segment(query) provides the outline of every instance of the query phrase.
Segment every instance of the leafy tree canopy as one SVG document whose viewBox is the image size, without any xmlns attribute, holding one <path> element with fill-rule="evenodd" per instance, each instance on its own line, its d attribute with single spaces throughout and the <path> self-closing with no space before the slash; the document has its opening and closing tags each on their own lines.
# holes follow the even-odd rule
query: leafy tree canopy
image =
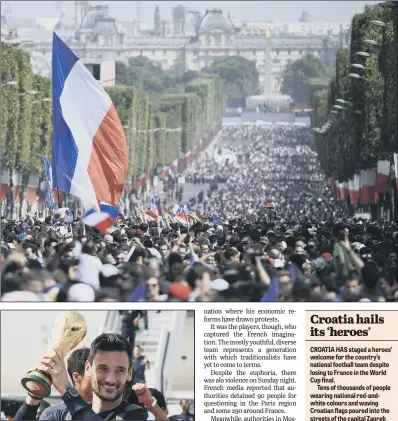
<svg viewBox="0 0 398 421">
<path fill-rule="evenodd" d="M 302 58 L 293 62 L 289 62 L 283 73 L 282 78 L 281 93 L 291 96 L 293 100 L 297 104 L 308 106 L 311 102 L 311 92 L 309 86 L 309 79 L 318 79 L 330 78 L 334 69 L 327 66 L 319 58 L 309 54 L 307 54 Z"/>
<path fill-rule="evenodd" d="M 143 56 L 129 58 L 127 65 L 123 62 L 116 62 L 116 83 L 132 87 L 151 93 L 179 92 L 183 92 L 185 84 L 198 77 L 198 72 L 186 71 L 181 77 L 175 69 L 163 70 L 160 64 Z"/>
<path fill-rule="evenodd" d="M 232 97 L 247 97 L 253 95 L 261 94 L 261 88 L 259 80 L 259 74 L 254 62 L 239 56 L 230 56 L 212 63 L 209 67 L 202 68 L 202 72 L 214 74 L 218 74 L 225 82 L 225 87 L 226 95 Z"/>
</svg>

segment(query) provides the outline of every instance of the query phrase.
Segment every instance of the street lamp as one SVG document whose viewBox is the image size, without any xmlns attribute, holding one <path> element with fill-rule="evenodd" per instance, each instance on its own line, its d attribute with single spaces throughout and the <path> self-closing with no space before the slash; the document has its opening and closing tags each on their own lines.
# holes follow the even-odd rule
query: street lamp
<svg viewBox="0 0 398 421">
<path fill-rule="evenodd" d="M 23 92 L 19 93 L 20 98 L 21 97 L 27 95 L 27 94 L 32 95 L 36 95 L 38 92 L 34 90 L 30 90 Z"/>
<path fill-rule="evenodd" d="M 350 73 L 348 76 L 355 79 L 365 79 L 364 77 L 359 75 L 355 73 Z"/>
<path fill-rule="evenodd" d="M 370 57 L 370 54 L 366 52 L 362 51 L 358 52 L 357 51 L 354 55 L 365 57 L 368 58 L 366 57 Z"/>
<path fill-rule="evenodd" d="M 343 99 L 339 98 L 340 99 L 336 99 L 336 102 L 341 103 L 339 104 L 352 105 L 352 103 Z"/>
<path fill-rule="evenodd" d="M 41 98 L 43 99 L 33 101 L 32 104 L 40 103 L 41 102 L 49 102 L 52 100 L 49 98 Z"/>
<path fill-rule="evenodd" d="M 398 3 L 395 1 L 387 1 L 383 3 L 379 3 L 377 6 L 383 8 L 392 8 L 390 9 L 398 8 Z"/>
<path fill-rule="evenodd" d="M 15 86 L 19 83 L 16 81 L 11 81 L 3 83 L 2 82 L 2 86 Z"/>
<path fill-rule="evenodd" d="M 363 42 L 365 43 L 363 44 L 377 46 L 380 44 L 377 41 L 369 39 L 365 39 Z"/>
<path fill-rule="evenodd" d="M 366 67 L 360 64 L 355 63 L 351 64 L 351 67 L 357 68 L 363 70 L 367 69 L 365 68 Z"/>
<path fill-rule="evenodd" d="M 382 27 L 386 27 L 387 25 L 387 24 L 381 21 L 377 20 L 373 20 L 369 23 L 371 23 L 377 26 Z"/>
</svg>

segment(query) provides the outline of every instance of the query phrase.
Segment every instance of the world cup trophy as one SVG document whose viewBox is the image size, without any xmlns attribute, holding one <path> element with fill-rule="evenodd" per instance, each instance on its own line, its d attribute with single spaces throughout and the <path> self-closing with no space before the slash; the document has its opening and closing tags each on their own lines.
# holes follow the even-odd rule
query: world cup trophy
<svg viewBox="0 0 398 421">
<path fill-rule="evenodd" d="M 83 339 L 87 332 L 87 326 L 86 321 L 81 313 L 74 311 L 64 312 L 58 314 L 55 319 L 51 330 L 45 356 L 51 359 L 58 355 L 64 356 L 76 347 Z M 52 380 L 49 374 L 37 369 L 28 372 L 28 375 L 21 380 L 23 386 L 32 398 L 41 399 L 49 396 L 51 392 L 51 388 Z"/>
</svg>

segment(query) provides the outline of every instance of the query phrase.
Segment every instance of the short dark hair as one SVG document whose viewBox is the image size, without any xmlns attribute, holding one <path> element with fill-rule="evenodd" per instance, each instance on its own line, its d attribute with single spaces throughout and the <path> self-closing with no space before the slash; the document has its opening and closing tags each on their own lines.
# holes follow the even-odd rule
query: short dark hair
<svg viewBox="0 0 398 421">
<path fill-rule="evenodd" d="M 132 347 L 128 340 L 121 335 L 112 333 L 104 333 L 95 338 L 90 347 L 90 352 L 88 357 L 88 361 L 92 364 L 95 356 L 98 351 L 102 351 L 109 352 L 115 351 L 126 352 L 128 357 L 129 363 L 129 369 L 132 364 L 132 357 L 133 353 L 132 351 Z"/>
<path fill-rule="evenodd" d="M 339 290 L 336 279 L 334 276 L 326 276 L 322 278 L 321 282 L 323 286 L 324 286 L 327 292 L 335 292 L 333 293 L 339 294 Z"/>
<path fill-rule="evenodd" d="M 82 247 L 82 253 L 90 255 L 95 255 L 96 253 L 95 249 L 95 245 L 93 241 L 87 241 Z"/>
<path fill-rule="evenodd" d="M 149 248 L 153 248 L 153 243 L 151 239 L 145 239 L 144 242 L 144 247 Z"/>
<path fill-rule="evenodd" d="M 226 260 L 230 260 L 233 257 L 237 256 L 239 253 L 238 251 L 233 248 L 228 248 L 224 253 L 224 257 L 225 255 Z"/>
<path fill-rule="evenodd" d="M 182 403 L 184 402 L 188 402 L 191 406 L 191 400 L 189 399 L 181 399 L 180 401 L 180 405 L 184 404 Z"/>
<path fill-rule="evenodd" d="M 75 372 L 83 376 L 85 372 L 85 364 L 89 356 L 90 350 L 89 348 L 81 348 L 74 351 L 70 355 L 67 360 L 67 370 L 71 379 L 74 385 L 73 374 Z"/>
<path fill-rule="evenodd" d="M 347 275 L 346 280 L 358 280 L 359 283 L 360 281 L 360 276 L 358 271 L 356 270 L 350 270 Z"/>
<path fill-rule="evenodd" d="M 195 288 L 195 282 L 197 279 L 201 279 L 206 272 L 210 274 L 211 274 L 210 270 L 204 265 L 200 263 L 196 262 L 191 267 L 187 274 L 187 281 L 191 288 Z"/>
</svg>

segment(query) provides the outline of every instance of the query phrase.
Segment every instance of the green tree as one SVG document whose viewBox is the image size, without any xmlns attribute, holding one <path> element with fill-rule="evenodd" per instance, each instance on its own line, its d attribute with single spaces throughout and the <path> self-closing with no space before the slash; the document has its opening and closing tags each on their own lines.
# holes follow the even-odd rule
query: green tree
<svg viewBox="0 0 398 421">
<path fill-rule="evenodd" d="M 213 125 L 220 120 L 224 106 L 224 80 L 215 74 L 200 74 L 196 72 L 188 71 L 177 77 L 172 70 L 166 72 L 146 58 L 140 57 L 133 60 L 130 67 L 124 64 L 118 64 L 118 75 L 125 84 L 106 89 L 115 106 L 126 133 L 129 161 L 128 177 L 133 182 L 147 174 L 156 166 L 170 165 L 181 153 L 185 153 L 193 149 Z M 10 170 L 10 186 L 12 186 L 12 175 L 15 170 L 25 175 L 26 186 L 29 174 L 36 174 L 43 180 L 42 154 L 51 159 L 52 124 L 51 79 L 32 73 L 27 53 L 19 49 L 3 46 L 1 58 L 1 81 L 2 85 L 1 118 L 2 137 L 1 142 L 3 167 Z M 154 92 L 155 88 L 159 90 L 161 94 Z M 36 95 L 27 91 L 37 91 Z"/>
<path fill-rule="evenodd" d="M 288 95 L 295 101 L 296 105 L 301 105 L 308 106 L 311 102 L 311 94 L 309 86 L 309 79 L 314 78 L 329 78 L 332 73 L 332 69 L 325 65 L 319 58 L 309 54 L 307 54 L 302 58 L 293 62 L 291 60 L 284 70 L 282 76 L 281 93 Z"/>
<path fill-rule="evenodd" d="M 193 80 L 199 77 L 199 72 L 194 71 L 190 70 L 189 70 L 185 72 L 182 78 L 182 83 L 185 85 L 189 83 Z"/>
<path fill-rule="evenodd" d="M 127 64 L 120 62 L 116 62 L 116 80 L 117 84 L 121 84 L 143 90 L 149 93 L 163 93 L 172 90 L 183 90 L 182 78 L 178 76 L 178 72 L 171 69 L 167 71 L 163 70 L 160 64 L 143 56 L 130 58 Z"/>
<path fill-rule="evenodd" d="M 202 71 L 204 73 L 217 74 L 225 81 L 225 95 L 232 97 L 247 97 L 253 95 L 261 94 L 261 89 L 258 71 L 254 62 L 239 56 L 230 56 L 212 63 L 209 67 L 205 67 Z"/>
<path fill-rule="evenodd" d="M 318 152 L 320 156 L 322 167 L 328 175 L 340 181 L 346 181 L 361 171 L 374 167 L 379 159 L 391 159 L 391 154 L 397 150 L 397 58 L 398 36 L 397 32 L 398 18 L 398 9 L 368 8 L 365 12 L 354 16 L 352 23 L 350 50 L 338 50 L 336 62 L 336 74 L 329 84 L 327 109 L 330 125 L 329 129 L 315 134 Z M 331 123 L 330 116 L 338 98 L 346 99 L 350 103 L 338 112 L 334 111 L 335 119 Z M 326 121 L 323 104 L 317 104 L 315 125 L 319 126 Z M 359 73 L 365 77 L 358 79 L 352 79 L 348 76 L 349 72 Z M 369 46 L 364 40 L 374 39 L 379 43 L 379 47 Z M 350 68 L 352 63 L 365 65 L 365 71 Z M 388 24 L 382 30 L 371 21 L 382 21 Z M 367 59 L 355 54 L 361 50 L 370 53 Z"/>
</svg>

